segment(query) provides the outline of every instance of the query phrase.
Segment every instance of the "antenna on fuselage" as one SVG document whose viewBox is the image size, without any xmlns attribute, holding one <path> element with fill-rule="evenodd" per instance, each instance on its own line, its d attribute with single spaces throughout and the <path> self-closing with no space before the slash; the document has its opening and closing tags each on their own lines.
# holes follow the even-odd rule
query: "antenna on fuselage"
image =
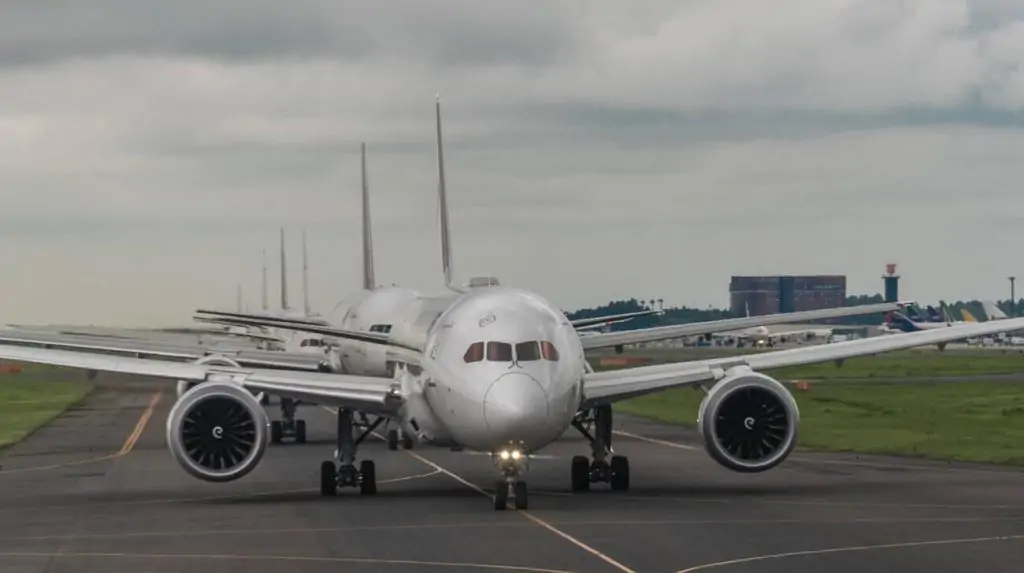
<svg viewBox="0 0 1024 573">
<path fill-rule="evenodd" d="M 440 95 L 437 93 L 435 106 L 436 116 L 437 158 L 438 166 L 438 190 L 440 215 L 441 249 L 443 269 L 446 287 L 457 292 L 464 292 L 463 290 L 455 286 L 453 280 L 453 269 L 450 239 L 450 232 L 444 168 L 440 100 Z"/>
<path fill-rule="evenodd" d="M 364 141 L 361 145 L 361 170 L 362 210 L 363 286 L 364 290 L 373 290 L 376 286 L 372 241 L 368 183 L 368 175 L 366 155 L 366 145 Z"/>
</svg>

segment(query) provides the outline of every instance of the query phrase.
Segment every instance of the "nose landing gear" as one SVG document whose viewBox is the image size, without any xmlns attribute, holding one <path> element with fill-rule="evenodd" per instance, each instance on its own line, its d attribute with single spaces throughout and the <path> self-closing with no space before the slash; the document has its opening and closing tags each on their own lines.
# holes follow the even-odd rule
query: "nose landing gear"
<svg viewBox="0 0 1024 573">
<path fill-rule="evenodd" d="M 494 455 L 498 466 L 504 477 L 496 482 L 494 489 L 493 506 L 495 510 L 505 510 L 510 500 L 516 509 L 523 510 L 528 509 L 528 490 L 526 482 L 520 478 L 528 471 L 528 456 L 521 450 L 517 448 L 502 449 Z"/>
<path fill-rule="evenodd" d="M 589 490 L 591 483 L 606 482 L 610 484 L 612 491 L 627 491 L 630 486 L 630 470 L 627 456 L 612 455 L 612 410 L 610 405 L 603 405 L 576 415 L 571 424 L 590 442 L 593 459 L 592 463 L 586 456 L 573 456 L 571 468 L 571 484 L 573 492 Z M 590 427 L 595 431 L 591 435 Z"/>
</svg>

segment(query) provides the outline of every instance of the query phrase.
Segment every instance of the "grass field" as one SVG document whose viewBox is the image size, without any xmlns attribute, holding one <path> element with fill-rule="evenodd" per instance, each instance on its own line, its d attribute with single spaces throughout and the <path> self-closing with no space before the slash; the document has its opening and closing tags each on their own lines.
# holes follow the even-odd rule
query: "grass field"
<svg viewBox="0 0 1024 573">
<path fill-rule="evenodd" d="M 925 382 L 831 384 L 824 382 L 812 385 L 808 391 L 793 391 L 801 413 L 799 446 L 813 450 L 909 455 L 946 460 L 976 461 L 1009 464 L 1024 464 L 1024 383 L 1000 382 L 929 383 Z M 627 401 L 615 406 L 619 410 L 663 421 L 694 426 L 703 392 L 690 389 L 676 389 Z"/>
<path fill-rule="evenodd" d="M 947 349 L 944 353 L 933 349 L 914 349 L 846 360 L 839 368 L 832 362 L 766 371 L 773 376 L 784 380 L 799 379 L 835 379 L 839 378 L 862 379 L 878 378 L 882 379 L 990 375 L 1024 373 L 1024 353 L 1021 349 L 995 350 L 961 350 Z M 639 351 L 621 355 L 643 357 L 654 363 L 700 359 L 758 352 L 746 349 L 666 349 Z M 611 354 L 595 354 L 594 358 L 599 358 Z"/>
<path fill-rule="evenodd" d="M 5 373 L 0 375 L 0 448 L 19 441 L 69 408 L 83 399 L 93 388 L 93 384 L 86 379 L 83 372 L 42 366 L 25 366 L 21 372 L 16 374 Z"/>
</svg>

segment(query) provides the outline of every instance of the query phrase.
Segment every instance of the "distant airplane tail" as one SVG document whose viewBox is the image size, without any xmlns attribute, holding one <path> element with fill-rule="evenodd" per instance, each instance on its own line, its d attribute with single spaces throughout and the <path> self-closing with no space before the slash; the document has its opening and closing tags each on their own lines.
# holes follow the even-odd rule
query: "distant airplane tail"
<svg viewBox="0 0 1024 573">
<path fill-rule="evenodd" d="M 978 322 L 976 318 L 966 309 L 962 309 L 961 313 L 964 322 Z"/>
<path fill-rule="evenodd" d="M 988 320 L 995 320 L 1006 319 L 1007 315 L 1001 311 L 994 301 L 982 301 L 983 309 Z"/>
<path fill-rule="evenodd" d="M 366 153 L 366 145 L 364 141 L 361 146 L 361 169 L 362 235 L 363 281 L 363 289 L 372 290 L 377 287 L 375 276 L 370 209 L 368 183 L 368 175 Z"/>
<path fill-rule="evenodd" d="M 439 94 L 436 98 L 435 110 L 436 114 L 436 135 L 438 174 L 438 186 L 440 231 L 441 237 L 441 250 L 443 270 L 446 287 L 457 292 L 465 292 L 454 284 L 454 272 L 452 258 L 448 206 L 447 201 L 443 151 L 441 117 L 440 98 Z"/>
<path fill-rule="evenodd" d="M 930 305 L 926 307 L 929 321 L 934 322 L 945 322 L 940 312 L 933 306 Z"/>
<path fill-rule="evenodd" d="M 915 324 L 915 322 L 899 311 L 893 311 L 891 314 L 892 319 L 890 323 L 891 327 L 905 332 L 915 332 L 921 329 Z"/>
</svg>

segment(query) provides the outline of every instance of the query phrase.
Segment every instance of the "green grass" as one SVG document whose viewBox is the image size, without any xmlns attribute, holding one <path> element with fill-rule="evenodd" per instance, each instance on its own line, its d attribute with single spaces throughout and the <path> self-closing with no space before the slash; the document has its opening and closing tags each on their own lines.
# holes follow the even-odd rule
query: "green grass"
<svg viewBox="0 0 1024 573">
<path fill-rule="evenodd" d="M 1000 382 L 929 383 L 925 382 L 831 384 L 825 382 L 812 385 L 810 391 L 793 391 L 801 412 L 799 446 L 813 450 L 908 455 L 945 460 L 974 461 L 1007 464 L 1024 464 L 1024 383 Z M 703 392 L 690 389 L 675 389 L 623 402 L 615 407 L 619 410 L 667 422 L 694 426 Z"/>
<path fill-rule="evenodd" d="M 25 438 L 38 428 L 55 418 L 86 397 L 94 387 L 85 377 L 83 372 L 43 366 L 25 366 L 22 372 L 17 374 L 0 373 L 0 448 L 13 444 Z"/>
</svg>

